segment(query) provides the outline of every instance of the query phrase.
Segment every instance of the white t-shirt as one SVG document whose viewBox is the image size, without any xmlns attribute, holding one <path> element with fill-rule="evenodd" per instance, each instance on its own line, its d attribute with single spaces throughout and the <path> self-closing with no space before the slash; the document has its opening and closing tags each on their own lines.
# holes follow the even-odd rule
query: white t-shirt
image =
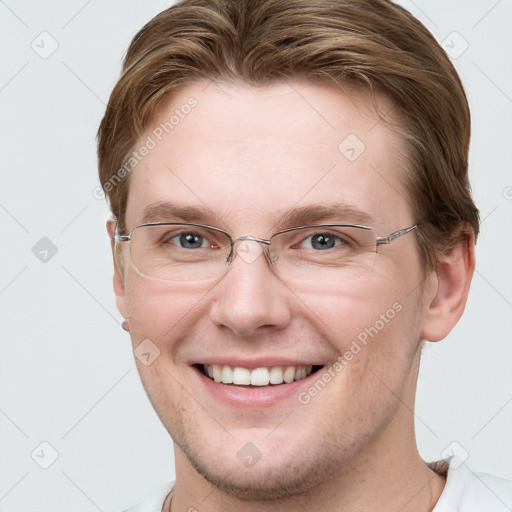
<svg viewBox="0 0 512 512">
<path fill-rule="evenodd" d="M 446 473 L 447 479 L 445 487 L 437 503 L 432 512 L 510 512 L 512 508 L 512 482 L 483 473 L 475 473 L 457 458 L 451 458 L 431 465 L 436 471 Z M 123 512 L 161 512 L 164 501 L 173 488 L 174 483 L 168 483 L 155 490 L 149 499 Z"/>
</svg>

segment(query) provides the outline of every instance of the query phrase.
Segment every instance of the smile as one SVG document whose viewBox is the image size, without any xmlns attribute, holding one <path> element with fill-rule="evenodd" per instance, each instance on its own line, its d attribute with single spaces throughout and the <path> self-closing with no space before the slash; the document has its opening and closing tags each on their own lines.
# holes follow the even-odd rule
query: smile
<svg viewBox="0 0 512 512">
<path fill-rule="evenodd" d="M 283 366 L 263 367 L 252 369 L 236 366 L 213 364 L 199 365 L 204 375 L 214 382 L 225 384 L 230 384 L 242 386 L 262 386 L 287 384 L 304 379 L 322 367 L 320 366 Z"/>
</svg>

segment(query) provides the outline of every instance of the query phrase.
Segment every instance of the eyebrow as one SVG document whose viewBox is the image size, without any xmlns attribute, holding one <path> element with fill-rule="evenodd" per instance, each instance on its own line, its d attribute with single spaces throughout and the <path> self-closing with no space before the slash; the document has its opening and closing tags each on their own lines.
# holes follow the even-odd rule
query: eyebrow
<svg viewBox="0 0 512 512">
<path fill-rule="evenodd" d="M 310 205 L 292 209 L 278 214 L 273 222 L 274 228 L 279 229 L 322 222 L 327 223 L 341 223 L 372 225 L 375 221 L 374 217 L 351 204 L 338 203 L 329 205 Z M 203 206 L 187 206 L 168 201 L 163 201 L 148 205 L 142 210 L 142 224 L 157 222 L 176 221 L 204 223 L 209 219 L 218 218 L 211 210 Z"/>
<path fill-rule="evenodd" d="M 208 217 L 212 217 L 212 213 L 208 208 L 200 206 L 184 206 L 168 201 L 163 201 L 148 205 L 143 209 L 142 216 L 142 224 L 157 222 L 173 221 L 194 222 L 198 222 Z"/>
<path fill-rule="evenodd" d="M 283 213 L 278 216 L 275 222 L 275 227 L 291 227 L 313 223 L 343 223 L 367 225 L 371 225 L 376 221 L 371 215 L 354 206 L 349 204 L 338 203 L 330 205 L 311 205 L 293 209 Z"/>
</svg>

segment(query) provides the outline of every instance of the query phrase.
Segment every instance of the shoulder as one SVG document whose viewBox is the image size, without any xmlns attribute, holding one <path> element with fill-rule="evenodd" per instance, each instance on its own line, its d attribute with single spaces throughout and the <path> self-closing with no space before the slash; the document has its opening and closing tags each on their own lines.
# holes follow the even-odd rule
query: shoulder
<svg viewBox="0 0 512 512">
<path fill-rule="evenodd" d="M 450 459 L 446 479 L 446 486 L 433 512 L 509 512 L 512 508 L 512 481 L 507 480 L 484 473 L 474 472 L 464 463 L 455 457 Z"/>
<path fill-rule="evenodd" d="M 165 500 L 168 495 L 172 490 L 174 486 L 174 482 L 170 482 L 163 485 L 154 490 L 145 500 L 130 508 L 122 512 L 161 512 Z"/>
</svg>

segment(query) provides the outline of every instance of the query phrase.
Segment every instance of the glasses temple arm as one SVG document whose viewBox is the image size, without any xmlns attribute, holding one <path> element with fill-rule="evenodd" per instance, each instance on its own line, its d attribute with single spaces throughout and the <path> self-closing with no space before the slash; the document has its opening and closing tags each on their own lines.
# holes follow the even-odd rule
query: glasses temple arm
<svg viewBox="0 0 512 512">
<path fill-rule="evenodd" d="M 120 234 L 119 231 L 119 226 L 117 223 L 116 225 L 113 237 L 114 242 L 122 242 L 131 240 L 131 234 Z"/>
<path fill-rule="evenodd" d="M 377 236 L 376 241 L 377 241 L 377 245 L 384 244 L 388 244 L 397 238 L 410 232 L 417 228 L 417 225 L 414 225 L 414 226 L 396 231 L 387 236 Z"/>
</svg>

